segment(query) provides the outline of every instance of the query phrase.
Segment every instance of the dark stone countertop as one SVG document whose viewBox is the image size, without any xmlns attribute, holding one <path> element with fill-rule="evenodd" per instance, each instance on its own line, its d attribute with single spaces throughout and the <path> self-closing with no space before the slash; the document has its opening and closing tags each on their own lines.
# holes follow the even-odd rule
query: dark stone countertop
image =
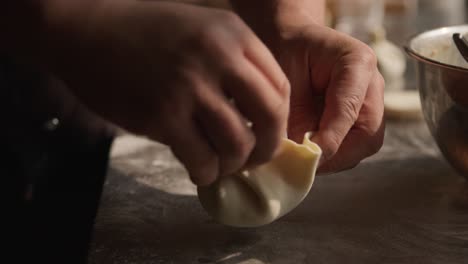
<svg viewBox="0 0 468 264">
<path fill-rule="evenodd" d="M 441 157 L 423 122 L 389 122 L 385 144 L 380 153 L 353 169 L 339 174 L 318 177 L 305 201 L 296 209 L 278 221 L 265 227 L 253 229 L 241 229 L 225 227 L 212 221 L 199 204 L 195 191 L 183 169 L 164 146 L 129 136 L 119 137 L 114 145 L 110 168 L 95 229 L 95 236 L 90 257 L 90 263 L 232 263 L 243 264 L 282 263 L 463 263 L 468 257 L 468 185 L 462 177 L 458 176 Z"/>
</svg>

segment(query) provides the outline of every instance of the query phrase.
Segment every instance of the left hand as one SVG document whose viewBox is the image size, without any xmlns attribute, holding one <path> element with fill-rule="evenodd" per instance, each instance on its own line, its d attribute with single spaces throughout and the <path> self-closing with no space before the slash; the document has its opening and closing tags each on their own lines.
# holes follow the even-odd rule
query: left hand
<svg viewBox="0 0 468 264">
<path fill-rule="evenodd" d="M 329 173 L 336 172 L 354 167 L 363 159 L 376 153 L 382 145 L 384 136 L 383 103 L 384 80 L 377 68 L 376 57 L 369 46 L 351 37 L 315 23 L 295 18 L 295 21 L 302 21 L 301 26 L 284 24 L 280 28 L 278 38 L 274 38 L 267 41 L 291 82 L 291 103 L 288 132 L 289 137 L 296 141 L 300 141 L 306 131 L 317 131 L 312 138 L 323 150 L 323 162 L 319 169 L 319 173 Z"/>
</svg>

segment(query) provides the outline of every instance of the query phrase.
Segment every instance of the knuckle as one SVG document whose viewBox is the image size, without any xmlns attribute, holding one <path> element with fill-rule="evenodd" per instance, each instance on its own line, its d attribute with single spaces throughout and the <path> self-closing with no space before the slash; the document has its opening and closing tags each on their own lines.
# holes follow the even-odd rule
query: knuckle
<svg viewBox="0 0 468 264">
<path fill-rule="evenodd" d="M 367 45 L 363 44 L 361 44 L 360 52 L 358 54 L 359 57 L 361 62 L 369 71 L 373 71 L 377 66 L 377 58 L 375 53 L 373 49 Z"/>
<path fill-rule="evenodd" d="M 261 151 L 256 152 L 256 154 L 254 158 L 256 163 L 258 164 L 262 164 L 270 161 L 274 156 L 276 151 L 279 146 L 280 142 L 280 139 L 278 138 L 273 140 L 272 140 L 268 147 L 265 150 L 265 148 L 260 152 Z"/>
<path fill-rule="evenodd" d="M 280 134 L 283 127 L 287 120 L 288 111 L 289 107 L 288 102 L 288 98 L 280 98 L 276 104 L 272 104 L 265 109 L 263 118 L 264 124 L 266 128 L 274 133 Z"/>
<path fill-rule="evenodd" d="M 214 20 L 212 20 L 207 23 L 201 28 L 199 33 L 202 33 L 203 38 L 201 39 L 217 37 L 219 33 L 224 33 L 226 28 L 232 30 L 241 29 L 245 27 L 245 24 L 241 18 L 235 13 L 230 11 L 224 10 L 217 10 L 217 16 L 214 17 Z"/>
<path fill-rule="evenodd" d="M 346 119 L 353 124 L 355 123 L 358 118 L 361 106 L 361 100 L 360 96 L 356 94 L 352 94 L 352 95 L 347 96 L 345 100 L 342 101 L 341 106 L 341 111 L 345 116 Z"/>
<path fill-rule="evenodd" d="M 206 24 L 201 27 L 198 32 L 195 32 L 198 34 L 194 34 L 195 39 L 197 43 L 201 45 L 201 46 L 210 44 L 210 40 L 211 41 L 217 37 L 221 30 L 219 24 L 213 23 L 209 23 L 211 24 Z"/>
<path fill-rule="evenodd" d="M 231 49 L 236 47 L 233 43 L 241 44 L 241 46 L 249 43 L 257 36 L 253 33 L 241 17 L 237 14 L 233 12 L 229 11 L 221 11 L 221 20 L 223 24 L 226 29 L 228 30 L 223 32 L 229 32 L 229 36 L 231 44 Z M 232 50 L 229 52 L 232 53 Z M 240 46 L 236 46 L 238 47 L 240 48 Z"/>
<path fill-rule="evenodd" d="M 175 86 L 179 86 L 182 88 L 193 83 L 194 78 L 197 76 L 198 65 L 192 60 L 188 59 L 182 61 L 175 67 L 173 76 L 173 80 L 170 81 L 169 85 L 173 87 Z M 171 93 L 169 92 L 174 92 L 174 89 L 167 89 L 166 92 Z"/>
<path fill-rule="evenodd" d="M 213 24 L 209 24 L 202 28 L 199 33 L 194 36 L 193 45 L 188 49 L 197 56 L 201 54 L 205 56 L 202 60 L 207 60 L 213 63 L 223 65 L 225 66 L 231 62 L 236 55 L 238 55 L 241 50 L 239 43 L 241 43 L 240 38 L 241 34 L 236 34 L 236 30 L 227 30 L 221 25 L 215 23 Z"/>
<path fill-rule="evenodd" d="M 280 83 L 280 86 L 278 87 L 278 91 L 281 97 L 284 98 L 289 99 L 291 92 L 291 85 L 289 81 L 286 77 L 283 77 Z"/>
<path fill-rule="evenodd" d="M 342 140 L 339 134 L 337 133 L 330 133 L 326 139 L 325 138 L 325 143 L 322 147 L 323 155 L 326 161 L 327 160 L 331 160 L 333 156 L 337 153 L 341 144 Z"/>
<path fill-rule="evenodd" d="M 188 100 L 190 100 L 194 102 L 194 104 L 198 103 L 199 104 L 203 104 L 211 98 L 205 95 L 211 91 L 214 91 L 214 88 L 206 82 L 198 77 L 195 77 L 191 82 L 189 85 L 187 93 Z"/>
<path fill-rule="evenodd" d="M 235 158 L 239 160 L 243 163 L 247 160 L 250 154 L 254 147 L 255 143 L 255 139 L 251 136 L 246 135 L 244 136 L 237 136 L 233 138 L 232 137 L 231 148 L 231 152 Z"/>
<path fill-rule="evenodd" d="M 223 20 L 227 25 L 235 27 L 242 27 L 244 24 L 243 20 L 235 13 L 230 11 L 223 10 L 219 12 L 222 18 L 222 22 Z"/>
<path fill-rule="evenodd" d="M 204 54 L 209 54 L 214 51 L 220 52 L 226 50 L 224 48 L 230 44 L 222 40 L 225 33 L 219 24 L 214 23 L 212 24 L 208 24 L 201 28 L 198 33 L 194 35 L 192 41 L 193 47 L 196 52 L 200 52 Z"/>
<path fill-rule="evenodd" d="M 228 133 L 228 140 L 226 140 L 227 144 L 225 144 L 222 149 L 218 149 L 218 153 L 220 161 L 220 170 L 223 175 L 235 172 L 245 165 L 249 158 L 255 146 L 255 138 L 252 133 L 236 132 L 234 133 Z"/>
<path fill-rule="evenodd" d="M 173 88 L 168 90 L 168 94 L 176 94 L 172 97 L 181 97 L 180 100 L 185 100 L 185 105 L 187 105 L 187 100 L 196 100 L 200 98 L 206 92 L 207 84 L 199 72 L 201 71 L 194 65 L 185 65 L 179 69 L 177 80 L 177 84 L 170 88 Z M 184 102 L 179 101 L 180 104 Z"/>
<path fill-rule="evenodd" d="M 265 163 L 270 161 L 275 155 L 279 147 L 281 142 L 282 136 L 281 132 L 270 131 L 271 134 L 262 134 L 260 139 L 257 132 L 257 140 L 258 144 L 256 144 L 255 149 L 253 153 L 250 161 L 257 165 Z"/>
<path fill-rule="evenodd" d="M 379 71 L 377 74 L 377 86 L 378 86 L 377 88 L 382 92 L 384 91 L 386 84 L 385 80 L 381 73 Z"/>
</svg>

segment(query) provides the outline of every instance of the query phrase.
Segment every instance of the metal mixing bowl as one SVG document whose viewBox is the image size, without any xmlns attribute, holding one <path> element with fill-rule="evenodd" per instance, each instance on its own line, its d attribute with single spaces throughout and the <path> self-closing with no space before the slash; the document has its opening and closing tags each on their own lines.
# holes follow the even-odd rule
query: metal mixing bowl
<svg viewBox="0 0 468 264">
<path fill-rule="evenodd" d="M 464 25 L 436 29 L 422 33 L 410 39 L 405 48 L 408 55 L 417 62 L 417 78 L 424 118 L 443 155 L 454 168 L 463 176 L 468 178 L 468 64 L 459 53 L 452 39 L 454 33 L 468 34 L 468 25 Z"/>
</svg>

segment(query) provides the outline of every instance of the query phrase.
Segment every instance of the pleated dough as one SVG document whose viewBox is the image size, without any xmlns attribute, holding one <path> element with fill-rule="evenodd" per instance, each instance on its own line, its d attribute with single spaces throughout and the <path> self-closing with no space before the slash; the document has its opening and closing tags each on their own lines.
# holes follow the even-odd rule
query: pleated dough
<svg viewBox="0 0 468 264">
<path fill-rule="evenodd" d="M 205 209 L 214 219 L 223 224 L 238 227 L 255 227 L 268 224 L 288 213 L 301 203 L 311 189 L 320 157 L 322 152 L 319 146 L 310 141 L 310 133 L 306 133 L 302 144 L 298 144 L 288 139 L 283 139 L 280 152 L 273 160 L 252 170 L 221 178 L 208 187 L 199 187 L 197 191 L 200 202 Z"/>
</svg>

